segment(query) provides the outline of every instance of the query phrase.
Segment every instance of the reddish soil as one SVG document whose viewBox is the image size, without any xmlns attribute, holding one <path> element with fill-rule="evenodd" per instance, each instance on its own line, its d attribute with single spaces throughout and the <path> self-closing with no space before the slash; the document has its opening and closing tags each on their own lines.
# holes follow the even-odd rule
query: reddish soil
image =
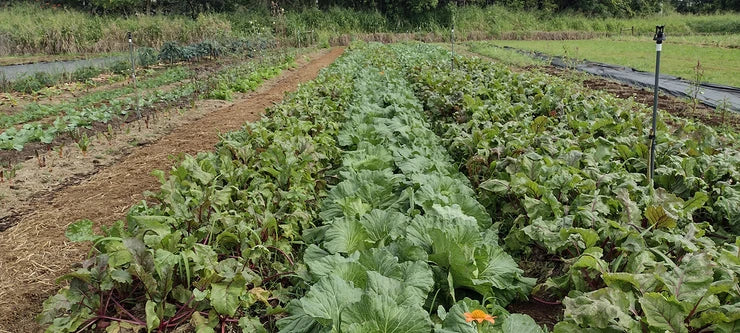
<svg viewBox="0 0 740 333">
<path fill-rule="evenodd" d="M 59 288 L 54 279 L 74 268 L 74 264 L 83 260 L 89 246 L 69 243 L 64 235 L 67 226 L 79 219 L 90 219 L 101 225 L 106 225 L 124 217 L 127 210 L 131 205 L 143 199 L 142 191 L 158 189 L 158 181 L 149 173 L 155 169 L 168 170 L 174 163 L 170 156 L 182 153 L 191 154 L 211 150 L 218 141 L 218 133 L 239 129 L 244 122 L 258 120 L 265 108 L 282 100 L 285 93 L 296 89 L 298 84 L 312 80 L 316 77 L 320 69 L 332 63 L 344 50 L 337 47 L 295 70 L 285 72 L 280 76 L 265 83 L 258 91 L 247 96 L 246 100 L 212 112 L 195 121 L 182 125 L 160 139 L 147 145 L 138 147 L 112 165 L 101 169 L 74 184 L 59 189 L 49 195 L 28 202 L 23 214 L 16 217 L 17 224 L 4 232 L 0 233 L 0 332 L 33 332 L 42 330 L 33 319 L 40 311 L 42 302 Z"/>
</svg>

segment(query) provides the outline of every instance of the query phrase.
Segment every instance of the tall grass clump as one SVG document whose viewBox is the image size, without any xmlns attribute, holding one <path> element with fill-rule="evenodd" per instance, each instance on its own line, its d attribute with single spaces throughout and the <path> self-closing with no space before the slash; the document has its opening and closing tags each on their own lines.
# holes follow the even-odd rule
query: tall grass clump
<svg viewBox="0 0 740 333">
<path fill-rule="evenodd" d="M 286 42 L 302 40 L 308 31 L 321 43 L 350 35 L 388 33 L 406 33 L 425 37 L 431 34 L 436 39 L 448 37 L 453 15 L 459 39 L 499 38 L 506 39 L 576 39 L 620 35 L 634 30 L 636 35 L 644 36 L 652 33 L 656 24 L 664 24 L 671 36 L 706 34 L 740 34 L 740 14 L 685 15 L 668 10 L 664 13 L 630 18 L 590 17 L 580 13 L 556 12 L 549 10 L 514 9 L 499 5 L 481 6 L 439 6 L 434 9 L 406 15 L 397 12 L 383 13 L 376 10 L 363 10 L 334 6 L 324 9 L 312 7 L 283 8 L 279 15 L 264 2 L 250 2 L 232 11 L 200 14 L 195 20 L 181 15 L 162 15 L 98 16 L 64 8 L 42 8 L 39 4 L 23 3 L 0 7 L 0 55 L 82 53 L 126 51 L 125 32 L 132 31 L 138 45 L 159 48 L 166 42 L 189 44 L 207 40 L 253 36 L 273 36 Z"/>
<path fill-rule="evenodd" d="M 125 51 L 127 47 L 126 32 L 132 31 L 138 45 L 159 48 L 165 41 L 174 41 L 182 43 L 193 43 L 208 39 L 217 39 L 232 35 L 231 22 L 216 14 L 203 14 L 194 20 L 182 16 L 166 15 L 117 17 L 109 16 L 96 16 L 74 10 L 59 8 L 41 8 L 38 4 L 26 3 L 0 7 L 0 56 L 15 54 L 45 54 L 90 53 Z"/>
</svg>

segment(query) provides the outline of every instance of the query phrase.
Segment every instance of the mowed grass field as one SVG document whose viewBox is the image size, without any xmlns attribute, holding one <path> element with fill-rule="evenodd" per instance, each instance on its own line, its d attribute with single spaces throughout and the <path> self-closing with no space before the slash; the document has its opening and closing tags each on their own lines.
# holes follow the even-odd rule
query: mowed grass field
<svg viewBox="0 0 740 333">
<path fill-rule="evenodd" d="M 654 71 L 655 65 L 655 42 L 647 38 L 640 40 L 633 37 L 627 39 L 608 39 L 553 41 L 549 40 L 529 41 L 512 41 L 506 40 L 474 43 L 473 48 L 481 48 L 487 45 L 500 46 L 508 46 L 520 49 L 537 51 L 552 55 L 563 56 L 631 67 L 645 71 Z M 661 58 L 661 73 L 692 79 L 696 77 L 696 67 L 699 62 L 703 71 L 702 81 L 736 86 L 740 86 L 740 48 L 701 45 L 701 41 L 697 39 L 676 38 L 680 41 L 672 44 L 670 35 L 663 47 Z M 731 41 L 732 37 L 717 37 L 718 40 Z"/>
</svg>

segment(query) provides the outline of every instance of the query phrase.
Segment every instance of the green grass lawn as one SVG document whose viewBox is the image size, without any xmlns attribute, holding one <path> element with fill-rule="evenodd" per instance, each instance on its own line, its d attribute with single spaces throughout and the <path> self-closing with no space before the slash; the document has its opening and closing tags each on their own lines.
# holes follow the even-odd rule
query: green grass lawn
<svg viewBox="0 0 740 333">
<path fill-rule="evenodd" d="M 655 43 L 651 40 L 632 40 L 598 39 L 596 40 L 542 41 L 498 41 L 482 42 L 490 45 L 509 46 L 521 49 L 538 51 L 552 55 L 564 56 L 632 67 L 645 71 L 653 72 L 655 65 Z M 740 87 L 740 49 L 693 44 L 691 40 L 671 44 L 670 37 L 664 44 L 661 59 L 661 73 L 692 79 L 695 75 L 695 68 L 699 60 L 704 71 L 702 81 L 723 84 Z"/>
<path fill-rule="evenodd" d="M 669 36 L 669 40 L 667 42 L 671 44 L 686 44 L 704 46 L 709 46 L 727 48 L 740 48 L 740 34 L 713 34 L 711 35 L 698 35 L 676 36 Z M 625 36 L 615 39 L 617 40 L 632 41 L 645 41 L 650 36 Z"/>
</svg>

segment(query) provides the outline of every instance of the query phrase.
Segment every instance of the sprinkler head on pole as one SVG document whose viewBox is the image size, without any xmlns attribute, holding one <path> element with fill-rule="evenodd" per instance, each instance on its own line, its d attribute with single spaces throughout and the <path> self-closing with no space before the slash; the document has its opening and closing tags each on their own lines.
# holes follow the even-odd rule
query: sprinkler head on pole
<svg viewBox="0 0 740 333">
<path fill-rule="evenodd" d="M 656 26 L 655 34 L 653 38 L 656 42 L 656 44 L 662 44 L 665 39 L 666 41 L 666 37 L 664 33 L 664 27 L 666 26 Z"/>
</svg>

